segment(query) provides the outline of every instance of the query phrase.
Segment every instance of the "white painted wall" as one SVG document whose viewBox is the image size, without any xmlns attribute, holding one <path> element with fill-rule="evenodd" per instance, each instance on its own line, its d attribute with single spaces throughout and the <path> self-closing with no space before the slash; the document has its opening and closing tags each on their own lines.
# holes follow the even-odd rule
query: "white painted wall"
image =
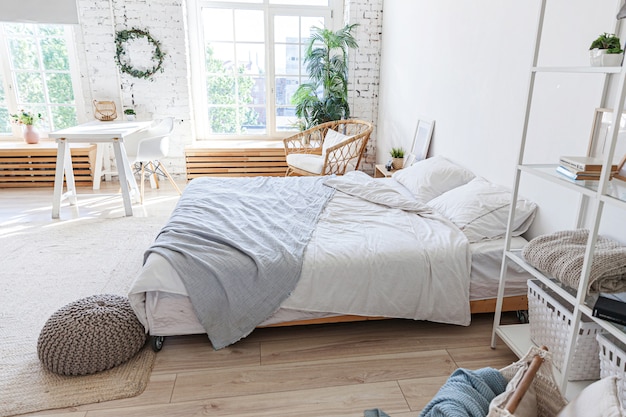
<svg viewBox="0 0 626 417">
<path fill-rule="evenodd" d="M 388 149 L 397 146 L 410 147 L 416 121 L 419 116 L 437 121 L 429 155 L 443 155 L 496 183 L 512 186 L 524 119 L 524 112 L 540 1 L 490 0 L 463 2 L 452 0 L 385 0 L 384 5 L 377 154 L 377 163 L 388 160 Z M 564 77 L 543 74 L 538 77 L 529 138 L 525 162 L 556 163 L 561 154 L 584 154 L 590 134 L 594 108 L 599 107 L 603 76 L 568 75 Z M 614 0 L 549 0 L 539 65 L 588 65 L 588 46 L 602 32 L 612 32 L 618 3 Z M 530 236 L 574 227 L 575 211 L 570 208 L 578 202 L 578 193 L 565 192 L 544 182 L 532 181 L 524 176 L 521 193 L 540 204 L 540 211 Z M 618 220 L 614 219 L 604 228 L 613 234 Z"/>
</svg>

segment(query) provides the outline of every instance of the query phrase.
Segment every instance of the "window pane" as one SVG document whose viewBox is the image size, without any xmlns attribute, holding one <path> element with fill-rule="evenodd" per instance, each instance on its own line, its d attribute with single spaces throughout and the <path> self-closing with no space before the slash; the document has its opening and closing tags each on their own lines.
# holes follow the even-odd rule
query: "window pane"
<svg viewBox="0 0 626 417">
<path fill-rule="evenodd" d="M 235 40 L 239 42 L 248 41 L 264 42 L 264 23 L 263 12 L 259 10 L 251 11 L 253 10 L 235 10 Z"/>
<path fill-rule="evenodd" d="M 265 107 L 251 107 L 249 108 L 243 108 L 243 118 L 242 129 L 241 133 L 251 135 L 262 134 L 266 134 L 265 111 Z"/>
<path fill-rule="evenodd" d="M 36 30 L 36 26 L 32 24 L 8 24 L 8 23 L 4 25 L 6 33 L 9 35 L 26 35 L 30 36 L 34 35 Z"/>
<path fill-rule="evenodd" d="M 215 77 L 211 76 L 207 78 L 207 95 L 208 103 L 213 104 L 233 104 L 235 97 L 235 78 L 224 75 L 223 76 Z"/>
<path fill-rule="evenodd" d="M 247 88 L 250 84 L 246 84 L 244 89 L 240 85 L 240 96 L 242 97 L 242 101 L 252 103 L 258 105 L 266 105 L 266 77 L 253 77 L 249 79 L 252 83 L 251 88 Z"/>
<path fill-rule="evenodd" d="M 69 59 L 67 50 L 64 39 L 60 38 L 46 38 L 41 41 L 41 47 L 42 51 L 44 68 L 47 70 L 62 70 L 69 71 Z"/>
<path fill-rule="evenodd" d="M 277 105 L 291 105 L 291 100 L 293 95 L 297 89 L 299 85 L 299 78 L 277 77 L 276 78 L 275 82 L 276 86 L 276 96 L 275 100 Z"/>
<path fill-rule="evenodd" d="M 231 43 L 214 43 L 206 46 L 206 67 L 208 73 L 228 73 L 232 75 L 234 71 L 233 63 L 235 62 L 234 45 Z"/>
<path fill-rule="evenodd" d="M 204 31 L 205 41 L 233 41 L 234 32 L 233 27 L 233 9 L 203 9 L 202 14 L 202 23 Z"/>
<path fill-rule="evenodd" d="M 295 42 L 299 42 L 300 24 L 300 18 L 297 16 L 276 16 L 274 20 L 274 40 L 276 43 Z"/>
<path fill-rule="evenodd" d="M 237 44 L 236 50 L 238 71 L 239 73 L 252 74 L 261 74 L 265 73 L 265 49 L 264 44 Z"/>
<path fill-rule="evenodd" d="M 9 44 L 12 66 L 13 69 L 23 69 L 34 70 L 39 68 L 38 63 L 38 58 L 36 42 L 34 39 L 10 39 Z"/>
<path fill-rule="evenodd" d="M 275 70 L 277 75 L 287 74 L 288 75 L 299 75 L 301 71 L 299 67 L 304 68 L 303 63 L 300 57 L 302 56 L 299 52 L 304 48 L 297 45 L 283 45 L 275 45 Z"/>
<path fill-rule="evenodd" d="M 40 25 L 38 26 L 39 32 L 39 34 L 45 36 L 61 36 L 61 38 L 64 34 L 64 27 L 61 25 Z"/>
<path fill-rule="evenodd" d="M 56 129 L 61 129 L 77 125 L 76 108 L 72 106 L 61 106 L 51 108 L 54 127 Z"/>
<path fill-rule="evenodd" d="M 294 131 L 299 130 L 297 123 L 297 118 L 295 114 L 295 107 L 280 107 L 280 106 L 276 108 L 276 126 L 278 131 Z"/>
<path fill-rule="evenodd" d="M 48 91 L 49 101 L 53 103 L 74 104 L 74 98 L 71 77 L 69 73 L 56 73 L 52 74 L 47 74 L 46 81 Z"/>
<path fill-rule="evenodd" d="M 325 27 L 325 21 L 323 17 L 302 17 L 301 22 L 301 33 L 302 43 L 308 43 L 310 39 L 311 32 L 311 28 L 314 27 L 322 28 Z"/>
<path fill-rule="evenodd" d="M 17 95 L 19 103 L 41 103 L 45 102 L 44 95 L 43 81 L 40 73 L 25 73 L 21 72 L 16 74 L 17 88 Z"/>
</svg>

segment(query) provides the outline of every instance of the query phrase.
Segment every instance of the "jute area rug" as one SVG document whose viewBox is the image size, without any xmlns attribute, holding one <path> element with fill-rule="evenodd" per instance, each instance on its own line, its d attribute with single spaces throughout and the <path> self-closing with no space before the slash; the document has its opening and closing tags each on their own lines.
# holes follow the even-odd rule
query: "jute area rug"
<svg viewBox="0 0 626 417">
<path fill-rule="evenodd" d="M 109 293 L 126 296 L 132 280 L 141 267 L 143 253 L 169 217 L 162 215 L 156 217 L 89 218 L 33 224 L 26 223 L 21 227 L 0 227 L 0 417 L 56 408 L 61 408 L 134 396 L 143 392 L 149 379 L 156 355 L 147 346 L 127 363 L 103 372 L 88 376 L 62 376 L 52 373 L 42 366 L 37 356 L 37 339 L 41 329 L 51 314 L 64 305 L 86 296 Z"/>
</svg>

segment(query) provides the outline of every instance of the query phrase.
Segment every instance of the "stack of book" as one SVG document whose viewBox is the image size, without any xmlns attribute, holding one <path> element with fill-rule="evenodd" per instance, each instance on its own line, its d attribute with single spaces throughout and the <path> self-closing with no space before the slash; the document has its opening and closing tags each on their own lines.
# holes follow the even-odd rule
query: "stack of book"
<svg viewBox="0 0 626 417">
<path fill-rule="evenodd" d="M 560 164 L 556 171 L 572 180 L 580 181 L 599 180 L 603 164 L 603 160 L 597 157 L 575 156 L 562 156 L 560 159 Z M 611 167 L 611 175 L 616 174 L 618 170 L 617 164 Z"/>
</svg>

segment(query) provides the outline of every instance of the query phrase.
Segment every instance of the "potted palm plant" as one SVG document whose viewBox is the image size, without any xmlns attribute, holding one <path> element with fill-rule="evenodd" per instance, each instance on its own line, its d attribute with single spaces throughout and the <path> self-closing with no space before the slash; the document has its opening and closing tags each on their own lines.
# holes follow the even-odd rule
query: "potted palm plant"
<svg viewBox="0 0 626 417">
<path fill-rule="evenodd" d="M 359 47 L 351 32 L 358 24 L 351 24 L 335 32 L 324 28 L 313 27 L 311 37 L 305 55 L 304 61 L 310 78 L 310 82 L 301 84 L 296 91 L 291 102 L 296 105 L 296 114 L 299 119 L 298 123 L 301 130 L 305 130 L 313 126 L 330 121 L 350 118 L 350 110 L 348 100 L 348 49 Z"/>
<path fill-rule="evenodd" d="M 621 46 L 619 37 L 614 34 L 604 33 L 594 40 L 590 46 L 590 57 L 592 66 L 620 66 L 623 58 L 623 50 Z"/>
</svg>

